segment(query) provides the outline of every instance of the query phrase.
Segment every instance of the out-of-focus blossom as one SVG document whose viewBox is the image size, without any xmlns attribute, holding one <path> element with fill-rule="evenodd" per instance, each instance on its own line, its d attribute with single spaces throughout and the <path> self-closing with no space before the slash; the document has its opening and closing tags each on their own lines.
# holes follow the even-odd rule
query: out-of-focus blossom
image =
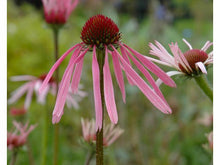
<svg viewBox="0 0 220 165">
<path fill-rule="evenodd" d="M 52 77 L 49 81 L 49 82 L 45 88 L 45 89 L 40 95 L 38 91 L 38 90 L 42 83 L 46 75 L 41 75 L 43 76 L 38 77 L 27 75 L 23 75 L 19 76 L 15 76 L 11 77 L 11 80 L 14 81 L 27 81 L 26 83 L 21 86 L 16 90 L 11 93 L 11 97 L 9 98 L 8 103 L 11 104 L 17 102 L 19 98 L 21 98 L 27 92 L 25 101 L 24 106 L 25 109 L 28 109 L 32 100 L 33 93 L 35 92 L 37 100 L 40 104 L 45 104 L 46 100 L 46 97 L 49 92 L 54 93 L 55 93 L 56 89 L 56 85 L 54 80 L 53 79 Z"/>
<path fill-rule="evenodd" d="M 197 120 L 197 122 L 205 126 L 211 126 L 213 122 L 213 114 L 207 113 L 205 114 Z"/>
<path fill-rule="evenodd" d="M 111 123 L 107 125 L 104 124 L 103 142 L 104 147 L 105 146 L 108 146 L 112 144 L 115 140 L 119 138 L 119 136 L 125 131 L 120 128 Z M 89 121 L 90 120 L 85 119 L 81 119 L 82 129 L 83 137 L 85 141 L 91 143 L 95 143 L 96 141 L 96 130 L 95 121 L 93 119 Z"/>
<path fill-rule="evenodd" d="M 49 24 L 61 25 L 66 23 L 72 11 L 74 10 L 78 3 L 78 0 L 42 0 L 44 9 L 44 14 L 46 22 Z"/>
<path fill-rule="evenodd" d="M 14 107 L 10 109 L 10 115 L 13 116 L 21 116 L 25 114 L 26 114 L 27 110 L 23 107 L 24 108 L 14 108 Z"/>
<path fill-rule="evenodd" d="M 29 129 L 28 127 L 28 123 L 27 123 L 24 125 L 22 125 L 22 124 L 15 121 L 14 120 L 13 124 L 15 127 L 16 128 L 14 132 L 7 132 L 7 146 L 9 150 L 11 150 L 18 147 L 22 146 L 26 143 L 27 139 L 27 138 L 29 134 L 36 126 L 37 125 L 30 125 Z"/>
<path fill-rule="evenodd" d="M 92 51 L 92 64 L 93 86 L 94 97 L 96 117 L 96 130 L 101 129 L 102 125 L 102 101 L 105 103 L 108 114 L 112 123 L 116 124 L 118 121 L 118 117 L 111 74 L 109 66 L 109 62 L 108 58 L 112 57 L 114 69 L 116 79 L 122 94 L 123 101 L 125 102 L 125 90 L 123 72 L 124 71 L 129 83 L 138 87 L 151 102 L 153 105 L 164 113 L 171 113 L 172 111 L 148 70 L 149 70 L 161 79 L 166 84 L 173 87 L 175 86 L 174 81 L 163 71 L 156 65 L 144 56 L 120 41 L 121 35 L 117 26 L 111 19 L 102 15 L 97 15 L 90 18 L 85 24 L 82 30 L 81 35 L 82 42 L 73 46 L 66 52 L 62 56 L 53 66 L 47 75 L 40 89 L 41 93 L 45 89 L 51 76 L 64 59 L 71 53 L 72 54 L 71 58 L 62 78 L 61 84 L 59 87 L 56 103 L 53 113 L 53 123 L 58 123 L 63 115 L 63 109 L 66 97 L 68 93 L 69 86 L 71 86 L 73 92 L 77 91 L 81 76 L 83 66 L 83 62 L 85 55 L 88 51 Z M 149 82 L 150 86 L 142 79 L 132 67 L 131 60 L 144 75 Z M 104 100 L 101 101 L 100 85 L 100 75 L 102 72 L 104 76 Z M 99 69 L 98 54 L 102 56 L 104 67 Z M 115 49 L 120 48 L 121 54 Z M 70 81 L 72 76 L 72 82 Z"/>
<path fill-rule="evenodd" d="M 203 144 L 203 146 L 206 150 L 210 152 L 211 151 L 212 153 L 213 149 L 213 131 L 212 131 L 204 136 L 208 137 L 207 138 L 208 142 L 209 143 Z"/>
<path fill-rule="evenodd" d="M 37 102 L 44 105 L 46 101 L 46 96 L 50 93 L 53 95 L 57 94 L 56 93 L 56 84 L 53 77 L 51 77 L 45 89 L 42 93 L 39 93 L 39 88 L 42 84 L 43 80 L 45 79 L 46 75 L 44 74 L 39 77 L 29 76 L 31 75 L 15 76 L 11 77 L 11 80 L 14 81 L 28 81 L 20 87 L 18 89 L 11 93 L 11 96 L 8 101 L 9 104 L 15 103 L 21 97 L 27 92 L 24 107 L 26 109 L 28 109 L 30 105 L 33 95 L 34 91 L 35 92 L 37 100 Z M 82 89 L 82 85 L 77 93 L 73 93 L 71 89 L 72 88 L 69 88 L 66 101 L 68 108 L 79 108 L 78 103 L 80 100 L 88 94 L 80 89 Z"/>
<path fill-rule="evenodd" d="M 189 50 L 184 53 L 181 51 L 176 41 L 175 45 L 174 43 L 169 44 L 170 49 L 173 55 L 173 56 L 157 41 L 155 41 L 155 45 L 151 43 L 149 43 L 150 49 L 151 47 L 150 54 L 155 56 L 159 58 L 160 59 L 149 58 L 151 57 L 147 57 L 145 58 L 152 60 L 150 61 L 156 62 L 163 65 L 171 67 L 175 69 L 175 71 L 171 71 L 167 73 L 170 77 L 171 76 L 179 74 L 183 74 L 192 77 L 192 76 L 196 76 L 202 74 L 207 74 L 207 66 L 211 64 L 213 64 L 213 51 L 207 53 L 208 48 L 214 43 L 207 41 L 205 44 L 201 49 L 193 49 L 189 42 L 187 42 L 184 38 L 183 40 L 189 48 L 191 50 Z M 158 79 L 157 83 L 159 86 L 162 82 L 163 81 L 159 80 Z"/>
<path fill-rule="evenodd" d="M 210 149 L 213 150 L 213 131 L 208 134 L 207 133 L 207 137 Z"/>
</svg>

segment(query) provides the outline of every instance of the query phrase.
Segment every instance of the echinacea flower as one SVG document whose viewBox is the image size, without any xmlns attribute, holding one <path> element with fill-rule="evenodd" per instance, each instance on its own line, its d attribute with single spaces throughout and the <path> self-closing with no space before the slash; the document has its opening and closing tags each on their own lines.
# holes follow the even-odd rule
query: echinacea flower
<svg viewBox="0 0 220 165">
<path fill-rule="evenodd" d="M 31 131 L 35 129 L 36 125 L 30 125 L 29 129 L 28 127 L 28 123 L 27 123 L 24 125 L 22 125 L 22 124 L 15 121 L 14 120 L 13 124 L 15 127 L 16 128 L 14 132 L 7 132 L 7 145 L 8 149 L 12 150 L 12 149 L 23 146 L 26 143 L 28 135 L 29 135 Z"/>
<path fill-rule="evenodd" d="M 83 65 L 83 61 L 86 54 L 90 51 L 92 52 L 92 64 L 93 86 L 94 97 L 96 117 L 96 130 L 101 129 L 102 127 L 102 101 L 105 103 L 108 114 L 112 123 L 116 124 L 118 121 L 118 116 L 115 102 L 113 85 L 109 65 L 108 58 L 112 56 L 114 70 L 117 82 L 121 91 L 123 100 L 125 103 L 125 91 L 124 80 L 122 71 L 123 69 L 130 84 L 137 86 L 152 103 L 156 107 L 164 113 L 171 113 L 171 109 L 147 69 L 148 69 L 162 80 L 166 84 L 173 87 L 176 86 L 174 82 L 168 75 L 152 62 L 136 51 L 120 41 L 121 35 L 117 26 L 111 19 L 102 15 L 97 15 L 90 18 L 85 24 L 82 30 L 81 35 L 82 42 L 75 45 L 65 52 L 53 66 L 47 75 L 39 91 L 43 92 L 54 72 L 64 59 L 72 52 L 72 54 L 68 65 L 63 75 L 59 89 L 55 106 L 53 113 L 52 123 L 58 123 L 63 115 L 63 109 L 69 86 L 71 86 L 73 93 L 77 91 L 81 76 Z M 137 73 L 131 66 L 130 59 L 144 75 L 152 87 L 149 86 Z M 104 100 L 101 99 L 100 86 L 100 73 L 102 72 L 104 76 Z M 97 52 L 102 52 L 104 65 L 104 68 L 99 68 L 99 63 L 97 59 Z M 117 49 L 118 47 L 121 51 L 121 55 Z M 72 76 L 72 82 L 70 81 Z"/>
<path fill-rule="evenodd" d="M 44 93 L 43 91 L 40 95 L 38 91 L 38 90 L 42 83 L 46 75 L 42 75 L 39 77 L 37 77 L 29 75 L 23 75 L 19 76 L 15 76 L 11 77 L 11 81 L 17 81 L 15 82 L 22 81 L 28 81 L 16 90 L 11 93 L 11 97 L 9 98 L 8 103 L 11 104 L 17 102 L 19 98 L 23 96 L 27 92 L 26 97 L 24 105 L 24 108 L 27 109 L 29 108 L 32 98 L 34 92 L 35 92 L 37 100 L 40 104 L 45 104 L 47 94 L 50 92 L 53 93 L 55 93 L 56 89 L 56 85 L 53 78 L 50 79 L 49 82 L 45 88 Z"/>
<path fill-rule="evenodd" d="M 108 146 L 112 144 L 115 140 L 119 138 L 119 137 L 124 131 L 124 130 L 118 127 L 111 123 L 107 125 L 104 124 L 103 143 L 104 146 Z M 95 122 L 92 118 L 92 120 L 83 119 L 82 117 L 81 121 L 83 137 L 85 141 L 91 143 L 95 143 L 96 141 L 96 127 Z"/>
<path fill-rule="evenodd" d="M 44 13 L 45 19 L 48 24 L 62 25 L 65 24 L 69 17 L 72 11 L 74 10 L 78 3 L 78 0 L 42 0 L 44 9 Z"/>
<path fill-rule="evenodd" d="M 24 108 L 14 108 L 14 107 L 10 109 L 10 115 L 13 116 L 21 116 L 25 114 L 26 114 L 27 110 L 23 107 Z"/>
<path fill-rule="evenodd" d="M 207 66 L 213 63 L 213 51 L 207 53 L 208 48 L 214 43 L 207 41 L 205 44 L 201 49 L 196 49 L 192 48 L 191 44 L 184 39 L 183 40 L 185 43 L 189 48 L 189 50 L 183 53 L 180 49 L 176 41 L 175 45 L 174 43 L 169 44 L 170 49 L 173 55 L 173 56 L 157 41 L 155 41 L 155 45 L 151 43 L 149 43 L 150 49 L 151 47 L 150 54 L 155 56 L 159 58 L 160 59 L 155 59 L 148 57 L 147 58 L 151 60 L 160 64 L 174 68 L 177 71 L 172 71 L 168 72 L 168 75 L 171 76 L 179 74 L 183 74 L 191 77 L 196 76 L 202 74 L 207 74 Z M 158 81 L 158 85 L 159 85 L 163 82 L 159 81 Z"/>
<path fill-rule="evenodd" d="M 50 93 L 53 95 L 57 94 L 56 93 L 56 88 L 57 90 L 56 84 L 53 77 L 51 77 L 48 83 L 45 88 L 45 90 L 41 93 L 39 93 L 39 88 L 42 84 L 42 83 L 46 76 L 45 74 L 44 74 L 39 77 L 32 76 L 28 75 L 16 76 L 11 77 L 11 80 L 14 81 L 28 81 L 16 90 L 15 91 L 11 93 L 11 96 L 8 101 L 9 104 L 15 103 L 21 97 L 27 92 L 24 106 L 24 109 L 28 110 L 27 109 L 29 108 L 33 95 L 34 91 L 35 92 L 37 100 L 37 102 L 43 105 L 45 104 L 46 100 L 46 96 Z M 66 103 L 68 108 L 75 107 L 73 108 L 78 109 L 79 107 L 78 102 L 82 100 L 81 99 L 87 95 L 87 93 L 81 90 L 80 90 L 76 93 L 74 95 L 70 87 L 67 95 Z M 82 88 L 81 86 L 80 89 Z"/>
</svg>

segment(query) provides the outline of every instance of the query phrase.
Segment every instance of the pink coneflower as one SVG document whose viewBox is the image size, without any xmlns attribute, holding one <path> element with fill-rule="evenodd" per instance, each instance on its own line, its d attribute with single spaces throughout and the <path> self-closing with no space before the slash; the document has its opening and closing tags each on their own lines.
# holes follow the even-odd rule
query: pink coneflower
<svg viewBox="0 0 220 165">
<path fill-rule="evenodd" d="M 32 76 L 28 75 L 16 76 L 11 77 L 11 80 L 14 81 L 28 81 L 16 90 L 15 91 L 11 93 L 11 97 L 8 101 L 9 105 L 10 104 L 17 102 L 19 98 L 23 96 L 26 92 L 27 93 L 24 106 L 24 109 L 28 109 L 29 107 L 34 93 L 36 94 L 37 102 L 43 105 L 45 104 L 46 100 L 46 96 L 50 93 L 53 95 L 57 94 L 56 93 L 56 84 L 53 77 L 51 77 L 48 83 L 45 88 L 45 90 L 41 93 L 39 93 L 39 88 L 42 84 L 42 83 L 46 76 L 45 74 L 44 74 L 39 77 Z M 73 93 L 71 89 L 72 88 L 69 88 L 67 96 L 66 103 L 68 108 L 72 108 L 78 109 L 79 107 L 78 102 L 82 100 L 81 99 L 87 95 L 87 93 L 81 90 L 82 87 L 80 85 L 80 90 L 76 93 Z"/>
<path fill-rule="evenodd" d="M 44 9 L 44 13 L 46 21 L 49 24 L 53 24 L 60 25 L 65 24 L 69 17 L 72 11 L 74 10 L 78 3 L 78 0 L 42 0 Z"/>
<path fill-rule="evenodd" d="M 10 109 L 10 115 L 13 116 L 21 116 L 25 114 L 26 114 L 27 110 L 23 107 L 24 108 L 14 108 L 14 107 Z"/>
<path fill-rule="evenodd" d="M 85 54 L 90 51 L 92 52 L 92 64 L 93 86 L 94 98 L 96 114 L 96 130 L 101 129 L 102 125 L 102 100 L 105 103 L 110 120 L 115 124 L 118 122 L 118 116 L 115 101 L 111 74 L 110 72 L 108 58 L 112 57 L 115 75 L 118 84 L 122 94 L 123 101 L 125 102 L 125 88 L 122 70 L 124 70 L 126 76 L 130 84 L 137 86 L 152 103 L 156 107 L 164 113 L 171 113 L 171 109 L 165 100 L 160 90 L 156 85 L 154 80 L 147 69 L 148 69 L 164 81 L 165 84 L 174 87 L 175 85 L 174 81 L 164 72 L 157 66 L 143 55 L 139 53 L 122 42 L 120 41 L 121 35 L 117 26 L 111 19 L 102 15 L 97 15 L 90 18 L 85 24 L 80 35 L 83 42 L 75 45 L 62 55 L 60 59 L 53 65 L 40 89 L 41 93 L 45 88 L 53 73 L 65 58 L 72 52 L 71 58 L 67 67 L 64 73 L 58 93 L 55 107 L 53 113 L 53 118 L 52 122 L 55 123 L 59 122 L 63 113 L 63 108 L 69 86 L 71 86 L 73 92 L 77 91 L 81 76 Z M 152 87 L 149 86 L 136 72 L 131 66 L 130 59 L 144 75 Z M 101 99 L 100 86 L 100 73 L 103 71 L 104 77 L 104 100 Z M 97 51 L 102 52 L 104 60 L 104 66 L 102 70 L 99 69 L 99 64 L 97 58 Z M 118 47 L 121 51 L 121 55 L 117 49 Z M 72 82 L 70 81 L 72 76 Z"/>
<path fill-rule="evenodd" d="M 147 57 L 149 59 L 160 64 L 174 68 L 178 71 L 172 71 L 168 72 L 168 75 L 171 76 L 178 74 L 184 74 L 188 76 L 195 76 L 201 74 L 207 74 L 207 66 L 213 63 L 213 51 L 209 52 L 211 53 L 205 53 L 208 49 L 213 43 L 209 41 L 206 42 L 204 46 L 200 49 L 193 49 L 191 45 L 184 38 L 183 40 L 189 48 L 191 50 L 185 51 L 187 52 L 183 53 L 182 52 L 178 46 L 177 41 L 174 45 L 174 43 L 169 44 L 170 49 L 173 55 L 173 56 L 169 53 L 167 51 L 158 41 L 155 41 L 155 45 L 151 43 L 149 43 L 150 49 L 151 47 L 150 54 L 155 56 L 159 58 L 160 59 L 154 59 Z M 158 80 L 158 84 L 162 83 Z"/>
<path fill-rule="evenodd" d="M 112 144 L 115 140 L 119 138 L 119 136 L 125 131 L 111 123 L 107 125 L 104 125 L 103 143 L 104 146 L 108 146 Z M 96 141 L 96 127 L 95 122 L 94 120 L 90 120 L 90 121 L 86 119 L 84 120 L 82 117 L 81 121 L 83 137 L 85 141 L 91 143 L 95 143 Z"/>
<path fill-rule="evenodd" d="M 7 145 L 8 149 L 12 150 L 12 149 L 22 146 L 26 143 L 27 138 L 29 134 L 36 126 L 37 125 L 30 125 L 29 130 L 28 127 L 28 123 L 27 123 L 24 125 L 23 125 L 20 123 L 18 123 L 14 121 L 13 124 L 15 127 L 16 128 L 14 132 L 8 132 L 7 135 Z"/>
<path fill-rule="evenodd" d="M 11 80 L 14 81 L 28 81 L 16 90 L 11 93 L 11 97 L 9 98 L 8 103 L 11 104 L 17 102 L 19 98 L 23 96 L 27 92 L 24 107 L 26 109 L 28 109 L 30 105 L 32 98 L 34 92 L 35 92 L 37 100 L 40 104 L 45 104 L 47 94 L 50 92 L 53 93 L 55 93 L 56 89 L 56 85 L 52 77 L 50 79 L 46 87 L 45 88 L 44 93 L 43 91 L 40 95 L 38 91 L 38 90 L 42 83 L 46 75 L 43 75 L 39 77 L 37 77 L 29 75 L 24 75 L 20 76 L 15 76 L 11 77 Z"/>
</svg>

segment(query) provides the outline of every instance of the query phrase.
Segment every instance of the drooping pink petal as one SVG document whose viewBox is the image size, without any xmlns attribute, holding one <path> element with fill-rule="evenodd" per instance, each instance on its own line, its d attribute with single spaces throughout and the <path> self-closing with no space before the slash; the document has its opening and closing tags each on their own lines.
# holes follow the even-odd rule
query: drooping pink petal
<svg viewBox="0 0 220 165">
<path fill-rule="evenodd" d="M 123 48 L 121 51 L 123 57 L 127 63 L 131 66 L 131 64 L 128 57 L 127 56 L 125 51 L 124 50 Z M 135 85 L 135 84 L 132 79 L 128 76 L 126 72 L 125 72 L 127 79 L 130 85 Z M 122 68 L 124 71 L 123 65 Z"/>
<path fill-rule="evenodd" d="M 111 75 L 109 67 L 108 58 L 108 51 L 106 45 L 105 48 L 105 63 L 103 68 L 104 76 L 104 94 L 106 106 L 107 111 L 111 121 L 115 124 L 118 122 L 118 116 L 115 102 L 114 91 L 112 81 Z"/>
<path fill-rule="evenodd" d="M 171 86 L 171 87 L 175 87 L 176 85 L 174 81 L 168 76 L 167 76 L 165 72 L 152 62 L 144 57 L 144 56 L 133 49 L 124 44 L 122 45 L 121 43 L 121 46 L 123 46 L 123 45 L 134 54 L 148 69 L 160 78 L 162 79 L 165 84 Z"/>
<path fill-rule="evenodd" d="M 114 68 L 114 70 L 116 78 L 117 81 L 122 94 L 122 97 L 125 104 L 125 96 L 126 98 L 125 91 L 124 82 L 123 75 L 120 65 L 119 60 L 117 56 L 113 50 L 112 55 L 113 62 Z"/>
<path fill-rule="evenodd" d="M 180 74 L 183 74 L 183 72 L 175 71 L 170 71 L 166 73 L 168 74 L 167 75 L 171 77 L 172 76 Z M 158 87 L 164 82 L 160 79 L 159 79 L 156 81 L 156 84 Z"/>
<path fill-rule="evenodd" d="M 156 94 L 144 81 L 131 67 L 120 55 L 114 47 L 112 45 L 113 50 L 116 51 L 117 54 L 123 65 L 125 69 L 125 71 L 133 80 L 137 86 L 143 93 L 152 103 L 152 104 L 164 113 L 171 113 L 171 110 L 167 103 Z"/>
<path fill-rule="evenodd" d="M 157 94 L 166 102 L 164 97 L 158 86 L 156 85 L 155 81 L 148 71 L 144 68 L 136 58 L 132 56 L 130 52 L 127 51 L 124 47 L 121 47 L 121 49 L 125 49 L 126 50 L 124 50 L 127 54 L 137 67 L 144 75 L 154 89 Z"/>
<path fill-rule="evenodd" d="M 54 123 L 58 123 L 60 120 L 63 114 L 63 110 L 65 103 L 66 98 L 68 91 L 70 83 L 71 77 L 73 70 L 76 59 L 76 58 L 78 55 L 78 51 L 76 50 L 77 53 L 74 53 L 71 57 L 70 61 L 65 71 L 60 84 L 57 96 L 55 107 L 53 111 L 53 115 L 52 122 Z"/>
<path fill-rule="evenodd" d="M 206 68 L 202 62 L 198 62 L 195 64 L 197 68 L 198 67 L 204 74 L 207 74 L 207 72 Z"/>
<path fill-rule="evenodd" d="M 102 102 L 101 98 L 100 83 L 100 73 L 99 66 L 96 55 L 96 47 L 94 44 L 93 51 L 92 68 L 93 82 L 93 86 L 94 98 L 95 106 L 96 122 L 96 131 L 101 130 L 102 126 Z"/>
<path fill-rule="evenodd" d="M 44 90 L 52 76 L 54 72 L 61 63 L 66 57 L 69 53 L 77 47 L 81 45 L 79 44 L 77 44 L 75 45 L 65 52 L 57 61 L 52 67 L 44 80 L 41 87 L 40 87 L 39 91 L 40 93 Z"/>
<path fill-rule="evenodd" d="M 76 93 L 78 90 L 78 86 L 80 81 L 83 65 L 83 58 L 78 64 L 77 62 L 75 69 L 72 79 L 71 88 L 73 93 Z"/>
</svg>

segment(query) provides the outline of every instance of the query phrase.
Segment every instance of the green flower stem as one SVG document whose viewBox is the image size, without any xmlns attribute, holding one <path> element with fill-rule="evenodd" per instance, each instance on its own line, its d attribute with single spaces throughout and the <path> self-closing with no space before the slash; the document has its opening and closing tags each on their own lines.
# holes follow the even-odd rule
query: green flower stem
<svg viewBox="0 0 220 165">
<path fill-rule="evenodd" d="M 54 146 L 53 161 L 53 165 L 57 165 L 58 163 L 58 159 L 59 143 L 59 126 L 57 123 L 54 127 Z M 58 42 L 59 28 L 55 28 L 57 27 L 53 28 L 54 36 L 54 50 L 55 63 L 58 60 L 59 56 Z M 56 94 L 57 93 L 58 93 L 59 77 L 59 72 L 58 67 L 55 72 L 55 78 L 57 90 Z"/>
<path fill-rule="evenodd" d="M 213 91 L 209 84 L 209 83 L 205 75 L 200 75 L 202 76 L 198 76 L 194 77 L 196 82 L 203 91 L 209 98 L 213 103 Z"/>
<path fill-rule="evenodd" d="M 41 161 L 41 165 L 46 165 L 47 159 L 46 160 L 47 156 L 45 155 L 47 155 L 48 139 L 48 109 L 47 102 L 46 100 L 46 104 L 45 108 L 46 107 L 43 111 L 43 121 L 44 119 L 43 127 L 43 131 L 42 144 Z"/>
<path fill-rule="evenodd" d="M 17 149 L 13 149 L 12 153 L 12 157 L 11 160 L 10 165 L 15 165 L 15 163 L 17 158 L 18 150 Z"/>
<path fill-rule="evenodd" d="M 102 124 L 104 121 L 104 82 L 103 77 L 104 79 L 103 73 L 103 69 L 105 58 L 105 51 L 103 50 L 96 49 L 97 59 L 99 64 L 100 76 L 100 88 L 102 104 Z M 102 125 L 102 129 L 96 132 L 96 165 L 103 165 L 103 123 Z"/>
<path fill-rule="evenodd" d="M 93 149 L 91 152 L 90 150 L 88 154 L 84 165 L 89 165 L 95 153 L 95 151 Z"/>
</svg>

